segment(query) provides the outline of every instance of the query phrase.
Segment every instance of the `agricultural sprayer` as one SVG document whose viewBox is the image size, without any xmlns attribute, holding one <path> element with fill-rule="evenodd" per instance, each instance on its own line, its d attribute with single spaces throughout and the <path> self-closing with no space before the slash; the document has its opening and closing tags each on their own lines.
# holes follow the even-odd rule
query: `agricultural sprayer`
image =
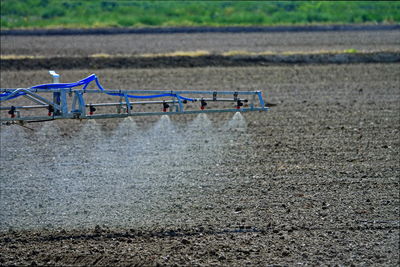
<svg viewBox="0 0 400 267">
<path fill-rule="evenodd" d="M 53 71 L 49 71 L 53 78 L 53 83 L 38 85 L 28 88 L 0 89 L 1 117 L 2 124 L 7 124 L 44 121 L 60 119 L 86 119 L 119 118 L 134 116 L 189 114 L 225 112 L 267 111 L 261 91 L 182 91 L 150 90 L 110 90 L 103 88 L 95 74 L 74 83 L 59 83 L 60 75 Z M 91 83 L 95 89 L 88 88 Z M 7 107 L 4 103 L 10 103 Z"/>
</svg>

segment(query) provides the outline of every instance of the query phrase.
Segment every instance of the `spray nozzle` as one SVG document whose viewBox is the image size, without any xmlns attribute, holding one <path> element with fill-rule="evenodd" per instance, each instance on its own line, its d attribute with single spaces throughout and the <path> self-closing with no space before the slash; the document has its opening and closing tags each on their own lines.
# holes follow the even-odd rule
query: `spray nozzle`
<svg viewBox="0 0 400 267">
<path fill-rule="evenodd" d="M 201 110 L 204 110 L 207 105 L 206 101 L 203 99 L 201 99 Z"/>
<path fill-rule="evenodd" d="M 93 114 L 96 110 L 96 109 L 93 105 L 89 105 L 89 115 L 93 115 Z"/>
<path fill-rule="evenodd" d="M 8 114 L 12 115 L 11 116 L 11 118 L 14 118 L 15 117 L 16 107 L 15 106 L 11 106 L 10 111 L 9 109 Z"/>
<path fill-rule="evenodd" d="M 239 99 L 237 100 L 237 104 L 236 108 L 239 109 L 243 106 L 243 102 Z"/>
<path fill-rule="evenodd" d="M 48 108 L 48 116 L 51 116 L 54 111 L 54 107 L 51 105 L 49 105 Z"/>
<path fill-rule="evenodd" d="M 163 104 L 163 112 L 167 112 L 167 109 L 170 107 L 169 104 L 164 101 Z"/>
</svg>

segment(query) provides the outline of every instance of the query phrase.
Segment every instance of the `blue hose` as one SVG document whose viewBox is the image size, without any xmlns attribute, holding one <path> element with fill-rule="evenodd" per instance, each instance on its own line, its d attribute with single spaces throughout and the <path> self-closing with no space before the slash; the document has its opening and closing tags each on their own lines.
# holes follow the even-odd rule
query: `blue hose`
<svg viewBox="0 0 400 267">
<path fill-rule="evenodd" d="M 84 85 L 82 90 L 86 89 L 91 82 L 94 81 L 99 89 L 108 95 L 125 97 L 125 94 L 121 93 L 107 93 L 98 80 L 98 79 L 94 73 L 86 78 L 76 82 L 72 83 L 59 83 L 43 84 L 34 86 L 29 89 L 58 89 L 71 88 L 80 86 Z M 126 94 L 127 98 L 146 99 L 165 97 L 174 97 L 178 98 L 182 100 L 191 101 L 195 101 L 195 99 L 189 98 L 184 97 L 176 94 L 168 93 L 163 94 L 152 95 L 142 96 Z M 6 99 L 7 100 L 13 99 L 26 94 L 25 92 L 21 92 L 9 98 L 6 98 L 14 92 L 6 92 L 0 94 L 0 100 Z"/>
</svg>

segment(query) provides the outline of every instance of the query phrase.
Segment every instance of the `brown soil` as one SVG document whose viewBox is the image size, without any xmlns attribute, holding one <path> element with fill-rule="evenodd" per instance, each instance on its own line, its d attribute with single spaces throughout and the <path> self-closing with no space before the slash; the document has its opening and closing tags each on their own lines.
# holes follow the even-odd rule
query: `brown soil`
<svg viewBox="0 0 400 267">
<path fill-rule="evenodd" d="M 229 67 L 122 69 L 93 69 L 59 70 L 63 82 L 76 81 L 95 72 L 105 87 L 120 89 L 149 89 L 262 90 L 268 101 L 277 105 L 268 112 L 243 114 L 248 127 L 237 131 L 223 126 L 232 119 L 232 114 L 209 115 L 214 127 L 191 128 L 194 116 L 171 117 L 171 123 L 158 129 L 158 118 L 134 118 L 139 128 L 123 139 L 113 137 L 120 120 L 99 120 L 100 131 L 94 132 L 88 123 L 76 121 L 59 121 L 33 125 L 34 132 L 15 126 L 1 126 L 0 265 L 101 265 L 222 265 L 226 266 L 259 265 L 294 265 L 298 264 L 321 265 L 374 265 L 397 266 L 399 261 L 400 119 L 399 63 L 373 63 L 369 64 L 347 64 Z M 47 71 L 1 71 L 1 87 L 25 87 L 50 81 Z M 76 140 L 88 142 L 85 147 Z M 353 49 L 358 42 L 353 38 Z"/>
<path fill-rule="evenodd" d="M 360 51 L 398 51 L 400 43 L 400 30 L 391 30 L 389 31 L 349 31 L 311 32 L 287 32 L 265 33 L 199 33 L 187 34 L 183 33 L 171 34 L 136 34 L 102 35 L 51 36 L 0 36 L 2 55 L 18 55 L 54 57 L 84 57 L 96 54 L 109 54 L 136 55 L 148 53 L 166 53 L 178 51 L 190 51 L 203 50 L 208 51 L 212 54 L 221 54 L 225 52 L 238 50 L 238 51 L 261 52 L 269 51 L 274 53 L 291 51 L 295 52 L 336 51 L 351 49 L 356 49 Z"/>
<path fill-rule="evenodd" d="M 96 72 L 105 85 L 117 88 L 204 89 L 263 89 L 271 102 L 279 104 L 267 113 L 244 114 L 248 124 L 247 131 L 236 134 L 234 146 L 229 141 L 230 132 L 222 131 L 228 140 L 220 139 L 218 147 L 205 152 L 205 157 L 221 151 L 222 159 L 219 166 L 200 158 L 183 180 L 176 178 L 181 185 L 165 188 L 166 198 L 147 212 L 136 214 L 126 210 L 117 218 L 122 224 L 116 225 L 86 220 L 84 226 L 74 225 L 77 214 L 70 215 L 69 221 L 72 225 L 36 226 L 33 222 L 29 230 L 21 230 L 15 225 L 14 230 L 3 229 L 1 240 L 1 264 L 111 265 L 146 264 L 254 265 L 275 264 L 371 264 L 396 265 L 399 260 L 399 127 L 400 97 L 398 87 L 400 74 L 397 64 L 294 66 L 243 68 L 216 68 L 125 70 L 101 70 Z M 48 78 L 46 73 L 30 71 L 26 72 L 2 72 L 2 83 L 12 86 L 39 83 Z M 63 80 L 77 80 L 92 70 L 61 71 Z M 65 137 L 83 126 L 76 123 L 57 123 Z M 159 179 L 174 179 L 171 170 L 181 170 L 185 165 L 178 165 L 172 169 L 168 167 L 156 174 Z M 44 158 L 49 152 L 49 146 L 41 141 L 32 151 Z M 3 179 L 17 179 L 13 174 L 13 168 L 3 162 Z M 32 169 L 23 157 L 14 157 L 12 165 Z M 217 126 L 229 119 L 228 115 L 217 115 L 209 117 Z M 45 165 L 39 161 L 36 166 L 52 173 L 56 163 L 51 161 Z M 187 125 L 194 117 L 172 117 L 173 122 Z M 110 207 L 98 206 L 99 211 L 120 210 L 109 196 Z M 99 122 L 106 132 L 112 129 L 113 119 Z M 143 128 L 154 119 L 135 119 Z M 148 197 L 157 203 L 150 190 L 160 189 L 156 183 L 148 190 Z M 36 218 L 34 213 L 23 218 L 20 224 Z M 2 197 L 11 192 L 3 187 Z M 125 215 L 138 218 L 125 221 Z M 51 219 L 42 216 L 43 223 Z M 62 206 L 61 210 L 68 211 L 69 207 Z M 48 149 L 40 150 L 41 143 Z M 157 157 L 163 158 L 161 150 Z M 160 208 L 165 204 L 167 209 Z"/>
<path fill-rule="evenodd" d="M 262 66 L 274 64 L 310 63 L 323 64 L 399 62 L 400 58 L 399 49 L 400 31 L 396 30 L 380 31 L 364 31 L 291 32 L 241 33 L 198 33 L 150 34 L 86 35 L 48 36 L 23 36 L 1 35 L 1 70 L 71 69 L 134 68 L 162 68 L 220 66 L 228 67 L 237 66 Z M 210 54 L 196 57 L 184 56 L 141 57 L 142 55 L 151 54 L 167 55 L 176 52 L 198 52 Z M 263 55 L 252 55 L 248 53 L 268 53 Z M 353 51 L 353 53 L 343 53 L 343 51 Z M 235 55 L 223 55 L 230 52 Z"/>
<path fill-rule="evenodd" d="M 253 56 L 245 55 L 225 56 L 219 55 L 193 56 L 167 56 L 145 57 L 115 57 L 113 56 L 100 58 L 92 57 L 66 57 L 44 58 L 1 59 L 1 70 L 34 70 L 41 69 L 45 70 L 52 69 L 83 69 L 88 68 L 93 69 L 116 68 L 172 68 L 183 67 L 187 68 L 198 67 L 213 67 L 217 66 L 230 67 L 261 66 L 289 64 L 332 64 L 369 63 L 400 62 L 400 52 L 380 52 L 358 53 L 342 53 L 322 53 L 300 54 L 284 55 L 280 54 L 274 55 L 261 55 Z"/>
</svg>

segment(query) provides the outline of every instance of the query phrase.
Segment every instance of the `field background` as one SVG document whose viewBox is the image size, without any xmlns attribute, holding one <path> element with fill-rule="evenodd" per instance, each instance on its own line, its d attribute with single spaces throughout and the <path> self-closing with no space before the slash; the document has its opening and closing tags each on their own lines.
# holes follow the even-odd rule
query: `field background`
<svg viewBox="0 0 400 267">
<path fill-rule="evenodd" d="M 203 26 L 250 25 L 278 25 L 331 24 L 367 23 L 371 24 L 380 23 L 398 23 L 400 19 L 400 2 L 390 1 L 102 1 L 98 0 L 86 1 L 31 0 L 30 0 L 3 0 L 1 4 L 1 29 L 30 28 L 75 28 L 120 27 L 169 26 Z"/>
</svg>

